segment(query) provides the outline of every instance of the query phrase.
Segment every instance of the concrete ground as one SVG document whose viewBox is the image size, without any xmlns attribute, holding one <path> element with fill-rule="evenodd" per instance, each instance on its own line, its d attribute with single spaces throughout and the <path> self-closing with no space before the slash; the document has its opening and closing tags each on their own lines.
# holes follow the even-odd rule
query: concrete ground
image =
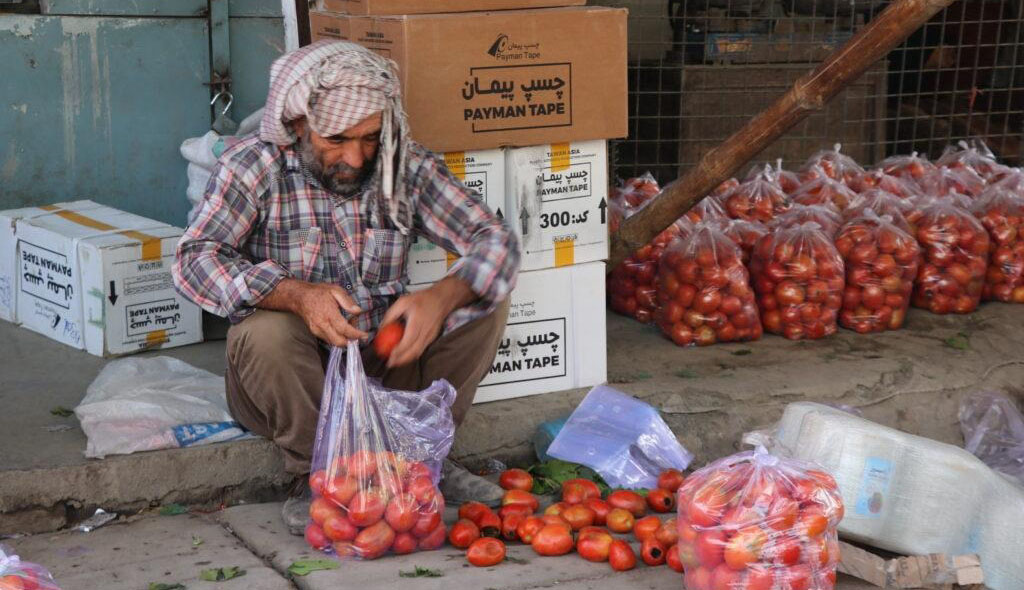
<svg viewBox="0 0 1024 590">
<path fill-rule="evenodd" d="M 615 574 L 607 564 L 586 562 L 573 553 L 565 556 L 541 558 L 525 545 L 508 545 L 508 561 L 492 568 L 475 568 L 466 563 L 463 551 L 447 546 L 437 551 L 398 556 L 387 556 L 371 562 L 345 562 L 339 569 L 313 572 L 303 577 L 289 575 L 288 568 L 295 560 L 323 557 L 308 547 L 302 538 L 288 534 L 279 516 L 280 503 L 240 505 L 210 514 L 191 514 L 175 516 L 150 516 L 107 526 L 89 533 L 67 532 L 19 538 L 10 543 L 22 559 L 46 565 L 64 590 L 137 590 L 147 588 L 150 583 L 181 584 L 189 589 L 332 590 L 339 588 L 484 589 L 507 589 L 524 590 L 557 587 L 569 590 L 608 590 L 681 588 L 683 577 L 665 566 L 649 567 L 640 562 L 635 570 Z M 216 583 L 199 580 L 201 570 L 234 566 L 245 570 L 244 576 Z M 411 572 L 417 566 L 440 571 L 441 578 L 402 578 L 399 572 Z M 867 590 L 874 587 L 853 578 L 840 576 L 839 590 Z M 447 520 L 452 523 L 455 509 L 450 509 Z"/>
<path fill-rule="evenodd" d="M 696 466 L 736 450 L 741 433 L 776 421 L 787 403 L 805 399 L 856 406 L 870 419 L 954 444 L 962 443 L 956 412 L 961 395 L 982 389 L 997 389 L 1021 397 L 1024 374 L 1024 307 L 989 303 L 970 316 L 938 316 L 913 310 L 905 330 L 866 337 L 844 330 L 822 341 L 791 342 L 770 335 L 757 342 L 692 349 L 678 349 L 650 328 L 611 314 L 608 320 L 609 380 L 617 387 L 658 407 L 683 444 L 697 455 Z M 86 440 L 75 419 L 50 415 L 54 406 L 75 407 L 105 361 L 0 321 L 0 461 L 0 534 L 57 530 L 99 507 L 124 513 L 171 502 L 208 506 L 278 499 L 286 482 L 279 455 L 267 441 L 251 440 L 183 450 L 158 451 L 91 461 L 82 455 Z M 453 454 L 473 465 L 493 456 L 513 464 L 532 460 L 530 437 L 540 422 L 569 413 L 586 392 L 581 390 L 475 405 L 458 435 Z M 223 368 L 223 342 L 214 342 L 162 352 L 218 373 Z M 67 425 L 69 430 L 53 431 L 52 427 Z"/>
</svg>

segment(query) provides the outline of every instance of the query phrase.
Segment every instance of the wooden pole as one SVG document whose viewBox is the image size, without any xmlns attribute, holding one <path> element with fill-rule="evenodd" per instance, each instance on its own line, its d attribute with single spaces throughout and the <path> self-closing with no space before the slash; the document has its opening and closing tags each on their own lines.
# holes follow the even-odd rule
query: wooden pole
<svg viewBox="0 0 1024 590">
<path fill-rule="evenodd" d="M 670 184 L 644 208 L 623 222 L 618 232 L 611 236 L 611 258 L 607 267 L 608 273 L 633 252 L 647 243 L 686 212 L 701 199 L 784 133 L 811 113 L 822 109 L 827 102 L 844 87 L 858 78 L 873 64 L 954 0 L 895 0 L 846 43 L 835 51 L 820 65 L 797 80 L 790 90 L 769 107 L 750 120 L 739 130 L 703 156 L 698 164 L 683 176 Z"/>
</svg>

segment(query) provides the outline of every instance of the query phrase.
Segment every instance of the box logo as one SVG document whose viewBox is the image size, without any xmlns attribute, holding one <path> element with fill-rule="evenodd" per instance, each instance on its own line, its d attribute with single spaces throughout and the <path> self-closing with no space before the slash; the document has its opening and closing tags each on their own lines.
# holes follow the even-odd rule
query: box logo
<svg viewBox="0 0 1024 590">
<path fill-rule="evenodd" d="M 176 329 L 182 318 L 182 314 L 180 302 L 174 299 L 166 299 L 157 301 L 140 303 L 126 306 L 126 335 L 130 337 L 146 334 L 155 330 L 171 330 Z"/>
<path fill-rule="evenodd" d="M 74 295 L 74 286 L 72 280 L 72 268 L 66 255 L 21 240 L 19 244 L 20 257 L 19 261 L 21 277 L 21 292 L 66 309 L 70 309 L 70 302 Z"/>
<path fill-rule="evenodd" d="M 539 42 L 527 43 L 520 43 L 512 41 L 507 34 L 500 34 L 486 52 L 500 61 L 516 61 L 526 59 L 539 59 L 541 56 Z"/>
<path fill-rule="evenodd" d="M 550 63 L 546 64 L 502 66 L 472 67 L 461 91 L 464 121 L 470 123 L 473 133 L 572 126 L 572 69 L 570 63 Z"/>
<path fill-rule="evenodd" d="M 496 385 L 562 377 L 567 376 L 566 353 L 569 344 L 566 339 L 566 318 L 530 321 L 508 324 L 489 373 L 481 382 L 481 386 Z"/>
</svg>

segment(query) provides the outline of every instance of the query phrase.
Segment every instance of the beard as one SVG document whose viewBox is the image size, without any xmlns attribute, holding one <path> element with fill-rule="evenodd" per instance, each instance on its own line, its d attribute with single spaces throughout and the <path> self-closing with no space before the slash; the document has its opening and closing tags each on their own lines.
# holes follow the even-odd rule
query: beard
<svg viewBox="0 0 1024 590">
<path fill-rule="evenodd" d="M 340 161 L 330 166 L 325 166 L 320 153 L 313 144 L 310 137 L 310 132 L 308 128 L 299 141 L 299 152 L 300 158 L 310 174 L 327 191 L 346 197 L 351 197 L 358 193 L 364 184 L 372 175 L 375 169 L 376 158 L 367 160 L 361 168 L 352 167 Z"/>
</svg>

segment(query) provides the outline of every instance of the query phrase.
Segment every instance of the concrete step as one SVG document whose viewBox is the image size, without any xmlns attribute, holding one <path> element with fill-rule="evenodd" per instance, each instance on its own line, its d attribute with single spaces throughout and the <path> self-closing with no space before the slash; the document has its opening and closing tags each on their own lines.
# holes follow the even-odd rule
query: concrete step
<svg viewBox="0 0 1024 590">
<path fill-rule="evenodd" d="M 822 341 L 791 342 L 771 335 L 758 342 L 678 349 L 652 328 L 612 314 L 608 319 L 609 379 L 617 387 L 658 407 L 683 444 L 697 455 L 696 466 L 737 450 L 742 432 L 771 425 L 790 401 L 808 400 L 857 406 L 868 419 L 951 443 L 962 444 L 957 418 L 958 399 L 967 392 L 995 388 L 1021 397 L 1024 380 L 1024 307 L 989 303 L 970 316 L 938 316 L 913 310 L 903 331 L 866 336 L 845 331 Z M 0 505 L 0 533 L 53 531 L 98 508 L 129 512 L 160 503 L 216 504 L 279 499 L 287 482 L 278 453 L 268 441 L 253 440 L 92 460 L 84 459 L 85 438 L 74 418 L 60 418 L 49 413 L 56 406 L 74 408 L 105 361 L 0 321 L 0 342 L 5 342 L 0 361 Z M 476 405 L 461 428 L 452 453 L 470 465 L 494 457 L 516 464 L 532 460 L 530 437 L 539 423 L 569 413 L 586 393 L 585 389 Z M 168 354 L 217 373 L 223 373 L 223 341 L 153 353 Z M 53 432 L 45 428 L 65 424 L 72 430 Z"/>
</svg>

